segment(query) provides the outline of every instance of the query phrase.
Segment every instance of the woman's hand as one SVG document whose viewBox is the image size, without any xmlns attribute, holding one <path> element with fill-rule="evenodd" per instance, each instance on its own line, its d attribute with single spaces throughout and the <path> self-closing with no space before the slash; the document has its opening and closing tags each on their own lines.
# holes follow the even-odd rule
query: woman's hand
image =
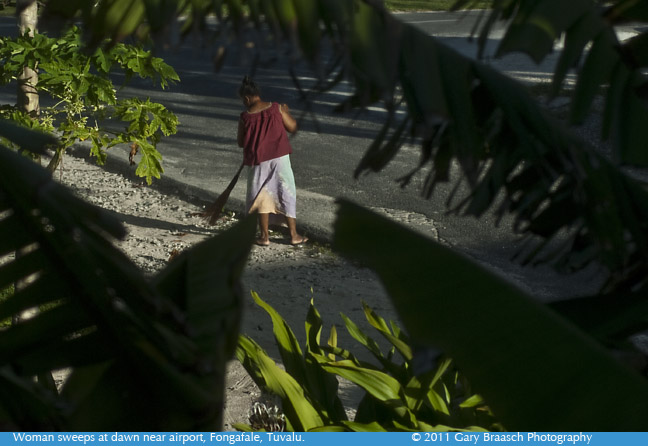
<svg viewBox="0 0 648 446">
<path fill-rule="evenodd" d="M 295 119 L 291 116 L 289 108 L 287 104 L 280 104 L 279 109 L 282 116 L 283 123 L 285 128 L 288 132 L 293 133 L 297 130 L 297 123 Z"/>
</svg>

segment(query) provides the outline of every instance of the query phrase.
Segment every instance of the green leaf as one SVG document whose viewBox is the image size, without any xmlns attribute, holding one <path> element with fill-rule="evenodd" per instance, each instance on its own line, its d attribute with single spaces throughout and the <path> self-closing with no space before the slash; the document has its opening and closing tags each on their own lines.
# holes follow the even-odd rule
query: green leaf
<svg viewBox="0 0 648 446">
<path fill-rule="evenodd" d="M 372 338 L 364 333 L 356 324 L 343 314 L 341 316 L 345 322 L 346 328 L 350 335 L 368 349 L 379 362 L 384 369 L 395 376 L 399 376 L 402 372 L 404 366 L 394 363 L 391 359 L 391 355 L 384 355 L 376 341 Z M 349 352 L 336 351 L 335 354 L 352 360 L 357 363 L 356 361 Z M 393 341 L 398 343 L 398 340 Z"/>
<path fill-rule="evenodd" d="M 483 398 L 481 396 L 477 395 L 473 395 L 462 402 L 460 405 L 461 408 L 472 408 L 480 406 L 484 404 Z"/>
<path fill-rule="evenodd" d="M 248 336 L 240 335 L 235 353 L 236 357 L 256 384 L 261 390 L 266 391 L 267 387 L 265 379 L 259 368 L 259 355 L 264 352 L 261 346 Z"/>
<path fill-rule="evenodd" d="M 258 352 L 258 366 L 261 373 L 265 379 L 267 388 L 274 393 L 281 397 L 283 409 L 288 419 L 297 422 L 291 426 L 296 431 L 306 431 L 324 424 L 323 420 L 318 412 L 308 400 L 304 393 L 303 389 L 293 377 L 280 368 L 263 352 Z"/>
<path fill-rule="evenodd" d="M 594 341 L 551 311 L 503 280 L 451 250 L 344 200 L 341 204 L 335 227 L 334 247 L 346 256 L 362 262 L 377 272 L 393 300 L 399 315 L 413 340 L 440 348 L 456 361 L 457 365 L 508 429 L 525 431 L 602 430 L 644 430 L 647 422 L 640 414 L 648 408 L 648 386 L 642 378 L 618 363 Z M 602 406 L 615 407 L 615 412 L 599 411 Z M 379 246 L 374 240 L 383 240 Z M 406 257 L 394 253 L 407 253 Z M 360 230 L 364 237 L 357 237 Z"/>
<path fill-rule="evenodd" d="M 380 360 L 384 360 L 384 356 L 375 340 L 374 340 L 363 332 L 354 322 L 345 315 L 341 313 L 341 316 L 345 323 L 346 328 L 350 335 L 368 349 L 376 358 Z"/>
<path fill-rule="evenodd" d="M 415 416 L 406 405 L 400 384 L 396 379 L 385 373 L 375 370 L 357 366 L 354 362 L 347 360 L 333 362 L 321 362 L 322 368 L 345 378 L 361 387 L 376 399 L 381 404 L 383 404 L 391 410 L 399 420 L 409 425 L 416 422 Z"/>
<path fill-rule="evenodd" d="M 425 381 L 425 386 L 421 386 L 422 390 L 427 390 L 426 397 L 429 403 L 437 412 L 449 415 L 450 411 L 448 405 L 451 402 L 447 395 L 440 395 L 437 389 L 443 386 L 442 378 L 445 376 L 449 369 L 452 362 L 450 359 L 446 358 L 440 361 L 433 374 L 430 372 L 427 373 L 432 375 L 429 381 Z M 419 395 L 416 396 L 421 399 Z"/>
<path fill-rule="evenodd" d="M 161 175 L 164 171 L 161 164 L 162 157 L 160 153 L 155 149 L 153 145 L 145 141 L 139 140 L 136 142 L 141 149 L 141 154 L 142 156 L 135 172 L 138 176 L 146 178 L 147 183 L 150 185 L 152 182 L 152 178 L 154 177 L 159 179 Z"/>
<path fill-rule="evenodd" d="M 320 342 L 322 323 L 321 317 L 314 305 L 314 299 L 311 298 L 309 308 L 305 322 L 306 336 L 306 351 L 312 352 L 317 354 L 321 354 Z"/>
<path fill-rule="evenodd" d="M 323 360 L 328 360 L 328 357 L 310 352 L 306 352 L 305 357 L 305 364 L 306 380 L 302 385 L 305 389 L 322 417 L 327 423 L 333 421 L 346 420 L 347 416 L 344 407 L 338 393 L 339 384 L 335 376 L 325 371 L 319 363 Z"/>
<path fill-rule="evenodd" d="M 273 332 L 280 354 L 283 364 L 287 372 L 294 376 L 297 382 L 302 383 L 306 383 L 306 374 L 302 351 L 298 341 L 291 328 L 276 310 L 260 298 L 256 292 L 252 291 L 252 296 L 256 304 L 265 310 L 270 315 L 273 325 Z"/>
<path fill-rule="evenodd" d="M 412 358 L 412 349 L 407 343 L 395 336 L 391 332 L 389 327 L 384 320 L 384 319 L 377 315 L 367 304 L 363 302 L 364 311 L 368 321 L 375 328 L 398 350 L 406 361 L 410 361 Z"/>
<path fill-rule="evenodd" d="M 408 407 L 415 413 L 419 413 L 425 402 L 428 402 L 435 411 L 447 415 L 451 415 L 445 400 L 433 389 L 434 383 L 429 377 L 432 373 L 428 372 L 425 376 L 420 378 L 415 376 L 409 380 L 403 390 Z"/>
<path fill-rule="evenodd" d="M 327 346 L 334 348 L 337 348 L 338 341 L 337 332 L 335 325 L 333 325 L 330 330 L 329 337 L 327 341 Z M 328 356 L 330 360 L 334 361 L 335 359 L 335 355 L 329 352 Z"/>
<path fill-rule="evenodd" d="M 107 74 L 110 70 L 111 64 L 106 56 L 105 52 L 101 49 L 97 49 L 94 55 L 94 62 L 96 67 Z"/>
</svg>

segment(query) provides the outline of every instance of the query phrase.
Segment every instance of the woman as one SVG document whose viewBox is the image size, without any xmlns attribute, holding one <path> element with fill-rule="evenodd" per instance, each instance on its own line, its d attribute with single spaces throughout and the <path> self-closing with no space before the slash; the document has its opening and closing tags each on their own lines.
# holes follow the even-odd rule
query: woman
<svg viewBox="0 0 648 446">
<path fill-rule="evenodd" d="M 292 245 L 304 244 L 309 239 L 298 234 L 296 227 L 296 188 L 289 156 L 292 151 L 286 132 L 294 133 L 297 129 L 297 122 L 291 115 L 287 105 L 263 101 L 260 96 L 260 90 L 256 83 L 246 76 L 243 80 L 238 92 L 246 108 L 240 115 L 237 138 L 238 145 L 244 149 L 244 163 L 248 168 L 247 195 L 247 212 L 258 212 L 260 236 L 256 241 L 258 245 L 266 246 L 270 244 L 268 227 L 270 223 L 285 221 L 288 227 Z"/>
</svg>

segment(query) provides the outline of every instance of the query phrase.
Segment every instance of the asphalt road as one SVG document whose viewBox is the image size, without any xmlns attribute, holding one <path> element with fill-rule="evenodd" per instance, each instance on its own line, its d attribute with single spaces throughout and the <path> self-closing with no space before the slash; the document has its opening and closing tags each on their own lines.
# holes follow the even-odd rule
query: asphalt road
<svg viewBox="0 0 648 446">
<path fill-rule="evenodd" d="M 421 197 L 419 192 L 424 176 L 418 175 L 407 189 L 400 188 L 394 180 L 412 169 L 418 161 L 419 150 L 416 145 L 406 146 L 392 163 L 381 172 L 354 179 L 353 170 L 380 127 L 386 112 L 374 107 L 358 115 L 340 115 L 333 112 L 333 106 L 349 95 L 351 90 L 347 84 L 338 85 L 335 90 L 312 98 L 311 113 L 306 113 L 306 107 L 292 83 L 284 60 L 269 66 L 257 66 L 254 77 L 261 84 L 264 99 L 288 103 L 296 116 L 300 118 L 300 130 L 292 139 L 294 152 L 291 158 L 298 189 L 298 223 L 306 233 L 321 239 L 329 239 L 335 212 L 334 198 L 344 197 L 370 207 L 385 209 L 401 221 L 428 235 L 435 236 L 544 300 L 591 291 L 598 278 L 598 271 L 592 270 L 574 277 L 559 276 L 547 268 L 522 268 L 509 259 L 516 251 L 514 237 L 506 220 L 497 228 L 491 215 L 478 219 L 449 215 L 445 202 L 451 186 L 439 188 L 430 201 Z M 213 200 L 227 185 L 241 162 L 242 154 L 236 143 L 236 125 L 242 106 L 235 93 L 242 77 L 250 71 L 251 53 L 244 48 L 230 48 L 224 68 L 215 73 L 212 57 L 214 45 L 188 41 L 160 55 L 178 71 L 182 81 L 164 91 L 156 90 L 148 82 L 136 81 L 126 89 L 125 94 L 147 95 L 176 113 L 180 122 L 178 134 L 163 140 L 158 147 L 164 158 L 165 176 L 157 185 L 191 194 L 202 200 Z M 445 13 L 398 14 L 400 20 L 412 23 L 466 55 L 475 56 L 477 47 L 466 39 L 475 14 L 462 17 Z M 500 61 L 488 62 L 525 81 L 545 80 L 550 75 L 552 60 L 538 67 L 524 56 L 514 55 Z M 240 180 L 230 199 L 229 207 L 243 211 L 245 180 Z M 125 169 L 126 152 L 115 148 L 108 167 Z M 312 84 L 313 78 L 300 63 L 293 66 L 304 85 Z M 10 102 L 11 92 L 0 92 L 0 102 Z M 8 30 L 7 21 L 1 21 L 0 34 Z M 493 48 L 498 36 L 496 32 L 488 48 Z"/>
<path fill-rule="evenodd" d="M 350 86 L 343 84 L 332 91 L 313 98 L 312 114 L 304 113 L 306 108 L 295 89 L 284 65 L 276 64 L 266 68 L 257 67 L 254 78 L 262 85 L 264 99 L 289 103 L 295 115 L 301 116 L 300 130 L 292 140 L 294 152 L 291 158 L 298 189 L 298 222 L 308 234 L 330 239 L 335 210 L 334 198 L 344 197 L 369 207 L 385 209 L 399 220 L 430 236 L 438 236 L 443 241 L 544 300 L 593 291 L 598 278 L 598 271 L 592 270 L 574 277 L 559 276 L 548 268 L 523 268 L 510 260 L 517 250 L 515 236 L 511 233 L 509 221 L 505 220 L 497 228 L 492 214 L 478 219 L 447 214 L 446 200 L 453 185 L 440 186 L 430 201 L 419 195 L 424 176 L 419 174 L 406 189 L 400 188 L 395 180 L 411 170 L 419 159 L 419 148 L 415 145 L 406 146 L 389 166 L 379 173 L 354 178 L 353 170 L 377 132 L 386 114 L 376 107 L 357 115 L 337 115 L 332 108 L 351 93 Z M 248 73 L 250 57 L 243 50 L 230 55 L 225 68 L 215 74 L 209 52 L 185 44 L 178 53 L 168 53 L 163 57 L 176 68 L 183 82 L 163 93 L 150 91 L 151 96 L 178 114 L 181 124 L 178 134 L 159 145 L 165 159 L 166 176 L 187 192 L 212 199 L 225 188 L 240 162 L 242 155 L 235 142 L 237 118 L 242 108 L 235 92 L 243 75 Z M 414 24 L 463 54 L 472 57 L 476 56 L 476 46 L 467 40 L 475 14 L 461 18 L 447 13 L 399 14 L 399 19 Z M 500 61 L 486 61 L 527 82 L 549 79 L 554 58 L 539 67 L 523 55 L 511 55 Z M 245 186 L 242 181 L 232 194 L 230 205 L 242 211 Z M 297 64 L 294 68 L 305 85 L 313 81 L 305 68 Z M 487 49 L 492 52 L 498 36 L 496 31 Z M 455 167 L 454 178 L 459 176 Z"/>
</svg>

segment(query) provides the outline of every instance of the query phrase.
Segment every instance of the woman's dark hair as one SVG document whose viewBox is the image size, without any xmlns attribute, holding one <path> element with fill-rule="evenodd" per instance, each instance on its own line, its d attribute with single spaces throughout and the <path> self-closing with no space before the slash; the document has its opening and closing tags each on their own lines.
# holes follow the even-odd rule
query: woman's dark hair
<svg viewBox="0 0 648 446">
<path fill-rule="evenodd" d="M 260 96 L 260 90 L 258 86 L 252 79 L 247 76 L 246 75 L 243 79 L 238 91 L 239 97 L 244 98 L 242 97 L 249 96 Z"/>
</svg>

